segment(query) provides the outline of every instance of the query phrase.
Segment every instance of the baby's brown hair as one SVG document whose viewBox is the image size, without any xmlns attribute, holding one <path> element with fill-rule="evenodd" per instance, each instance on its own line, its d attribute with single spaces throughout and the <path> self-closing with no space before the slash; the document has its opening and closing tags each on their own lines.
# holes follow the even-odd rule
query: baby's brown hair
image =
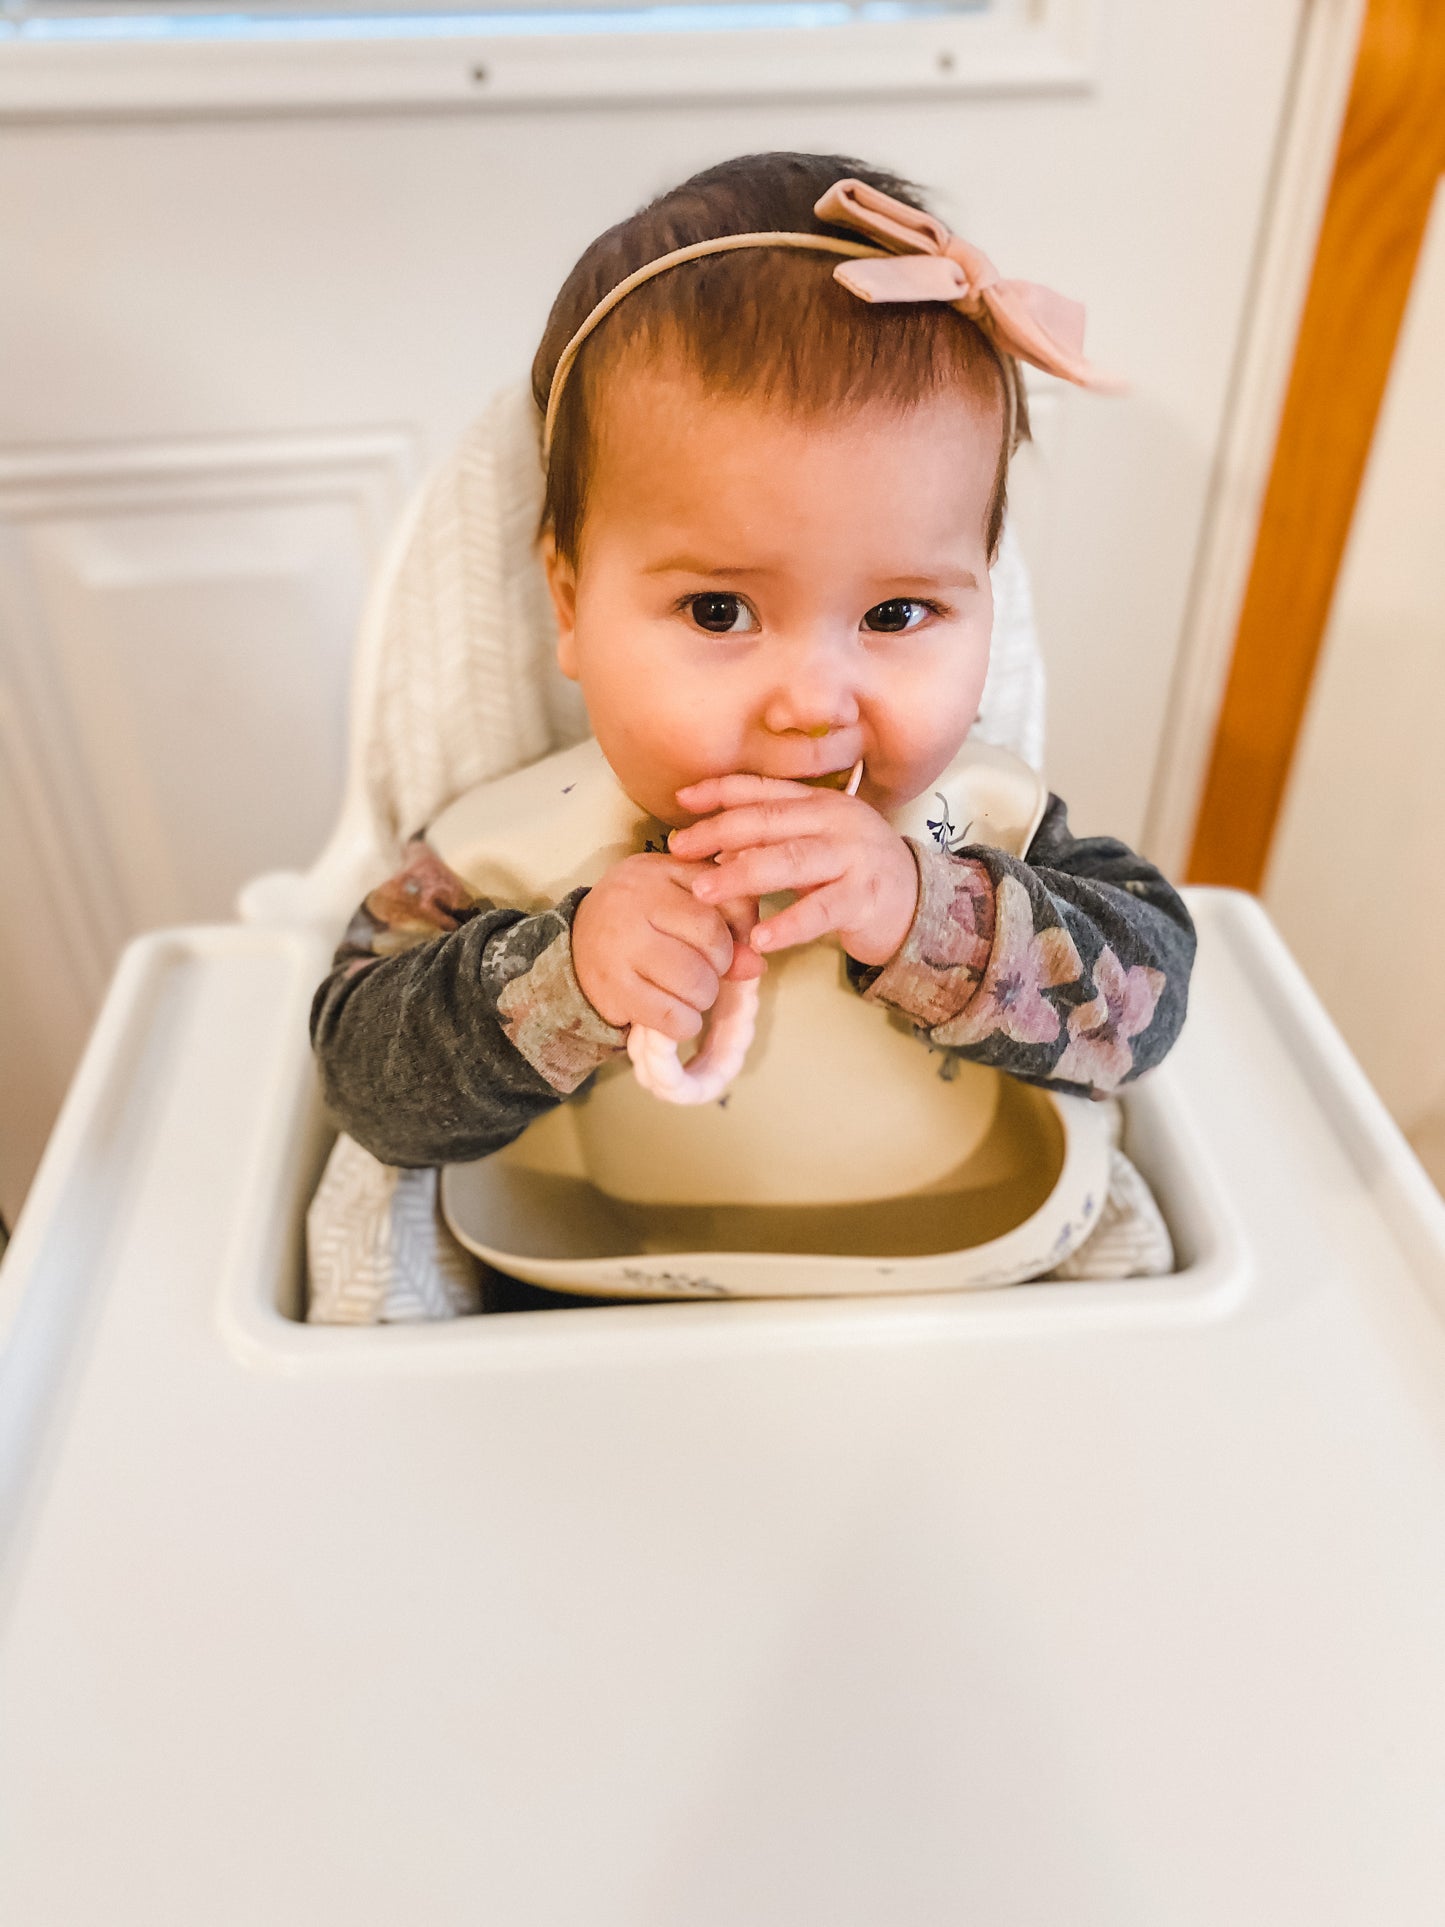
<svg viewBox="0 0 1445 1927">
<path fill-rule="evenodd" d="M 826 414 L 874 402 L 903 409 L 940 392 L 963 392 L 999 417 L 1000 454 L 985 527 L 988 554 L 994 556 L 1003 527 L 1009 458 L 1008 402 L 1002 358 L 974 322 L 942 303 L 869 305 L 832 278 L 836 257 L 802 250 L 759 248 L 708 255 L 662 272 L 630 292 L 587 338 L 565 383 L 553 430 L 541 526 L 567 560 L 576 565 L 594 453 L 591 429 L 605 378 L 638 348 L 689 368 L 713 391 L 769 400 L 798 415 Z M 575 264 L 554 302 L 532 369 L 533 395 L 544 413 L 562 350 L 598 301 L 635 269 L 675 249 L 726 234 L 777 231 L 816 232 L 853 240 L 848 230 L 817 220 L 813 204 L 838 179 L 854 177 L 920 209 L 921 191 L 907 181 L 843 156 L 773 152 L 738 157 L 695 175 L 598 237 Z M 1013 367 L 1015 439 L 1028 439 L 1023 387 Z"/>
</svg>

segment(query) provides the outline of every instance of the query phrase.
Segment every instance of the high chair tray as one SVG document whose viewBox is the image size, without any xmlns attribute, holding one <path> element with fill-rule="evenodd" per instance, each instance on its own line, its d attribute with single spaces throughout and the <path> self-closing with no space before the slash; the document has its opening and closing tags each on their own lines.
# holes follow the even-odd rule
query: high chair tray
<svg viewBox="0 0 1445 1927">
<path fill-rule="evenodd" d="M 304 1030 L 330 939 L 300 928 L 169 931 L 127 954 L 0 1276 L 0 1918 L 19 1927 L 353 1926 L 772 1927 L 1058 1923 L 1073 1927 L 1436 1927 L 1445 1890 L 1445 1211 L 1255 904 L 1204 891 L 1193 1011 L 1178 1050 L 1126 1103 L 1127 1139 L 1172 1219 L 1183 1268 L 1168 1280 L 872 1299 L 634 1305 L 477 1318 L 446 1326 L 330 1331 L 297 1323 L 301 1209 L 325 1148 Z"/>
</svg>

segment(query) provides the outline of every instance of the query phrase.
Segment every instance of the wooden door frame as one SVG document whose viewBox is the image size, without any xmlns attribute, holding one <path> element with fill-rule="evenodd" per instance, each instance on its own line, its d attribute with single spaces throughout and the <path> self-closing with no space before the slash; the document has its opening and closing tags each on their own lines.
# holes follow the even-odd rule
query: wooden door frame
<svg viewBox="0 0 1445 1927">
<path fill-rule="evenodd" d="M 1445 169 L 1445 13 L 1436 0 L 1370 0 L 1367 6 L 1233 649 L 1186 869 L 1189 880 L 1258 890 L 1264 875 L 1359 490 L 1438 177 Z"/>
</svg>

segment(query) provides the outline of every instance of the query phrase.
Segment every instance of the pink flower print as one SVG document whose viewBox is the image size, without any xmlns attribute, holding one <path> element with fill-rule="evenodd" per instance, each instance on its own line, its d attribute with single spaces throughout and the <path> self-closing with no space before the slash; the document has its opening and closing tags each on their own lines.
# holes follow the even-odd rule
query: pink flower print
<svg viewBox="0 0 1445 1927">
<path fill-rule="evenodd" d="M 941 972 L 962 968 L 971 972 L 976 982 L 981 976 L 993 942 L 995 921 L 992 883 L 985 871 L 972 862 L 955 863 L 956 874 L 949 872 L 947 894 L 940 892 L 942 903 L 934 903 L 931 892 L 925 896 L 925 929 L 921 946 L 923 963 L 932 971 Z"/>
<path fill-rule="evenodd" d="M 370 924 L 369 949 L 378 957 L 389 956 L 460 926 L 461 914 L 477 901 L 463 881 L 447 867 L 420 835 L 408 841 L 403 869 L 368 894 L 357 920 Z"/>
<path fill-rule="evenodd" d="M 970 875 L 961 878 L 947 906 L 946 917 L 962 936 L 967 952 L 973 954 L 980 944 L 991 947 L 995 924 L 993 892 L 989 878 L 985 871 L 977 881 Z M 981 870 L 981 866 L 970 865 L 970 870 Z"/>
<path fill-rule="evenodd" d="M 594 1069 L 626 1048 L 623 1033 L 608 1024 L 585 999 L 571 964 L 570 933 L 564 929 L 527 968 L 510 978 L 497 1000 L 497 1013 L 503 1029 L 514 1046 L 556 1091 L 569 1096 Z"/>
<path fill-rule="evenodd" d="M 1053 1072 L 1059 1079 L 1087 1085 L 1101 1091 L 1111 1091 L 1127 1076 L 1134 1062 L 1128 1040 L 1147 1030 L 1166 982 L 1165 973 L 1142 965 L 1125 969 L 1107 945 L 1100 953 L 1092 971 L 1097 993 L 1091 1001 L 1072 1010 L 1068 1017 L 1069 1041 Z"/>
<path fill-rule="evenodd" d="M 1058 1011 L 1043 994 L 1046 989 L 1077 981 L 1083 974 L 1083 964 L 1067 931 L 1060 925 L 1034 930 L 1032 905 L 1027 890 L 1016 878 L 1006 874 L 1000 879 L 995 894 L 996 928 L 993 945 L 981 984 L 961 1014 L 934 1031 L 934 1041 L 952 1046 L 973 1044 L 999 1033 L 1020 1044 L 1042 1044 L 1056 1041 L 1062 1028 Z"/>
</svg>

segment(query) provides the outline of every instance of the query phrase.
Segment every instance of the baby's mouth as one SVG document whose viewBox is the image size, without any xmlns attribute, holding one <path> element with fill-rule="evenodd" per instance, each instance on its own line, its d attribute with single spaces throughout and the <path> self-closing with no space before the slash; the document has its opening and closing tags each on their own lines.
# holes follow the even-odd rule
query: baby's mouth
<svg viewBox="0 0 1445 1927">
<path fill-rule="evenodd" d="M 849 766 L 814 776 L 796 779 L 810 787 L 830 789 L 850 794 L 854 793 L 863 773 L 863 765 L 861 759 Z"/>
</svg>

